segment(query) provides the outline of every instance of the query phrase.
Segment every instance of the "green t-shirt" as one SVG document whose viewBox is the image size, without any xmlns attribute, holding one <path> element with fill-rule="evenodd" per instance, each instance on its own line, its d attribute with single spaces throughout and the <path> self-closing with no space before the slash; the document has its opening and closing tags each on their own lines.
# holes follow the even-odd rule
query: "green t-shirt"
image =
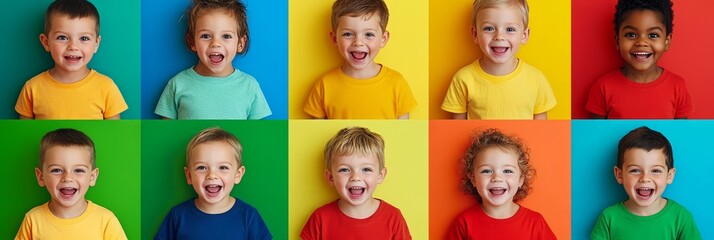
<svg viewBox="0 0 714 240">
<path fill-rule="evenodd" d="M 624 202 L 620 202 L 605 209 L 599 217 L 590 235 L 590 240 L 597 240 L 601 239 L 614 240 L 621 239 L 630 240 L 645 239 L 649 240 L 654 239 L 668 240 L 672 239 L 691 240 L 701 240 L 702 238 L 697 228 L 693 217 L 691 213 L 681 205 L 670 199 L 667 199 L 667 204 L 662 210 L 655 214 L 650 216 L 638 216 L 631 213 L 625 207 Z"/>
</svg>

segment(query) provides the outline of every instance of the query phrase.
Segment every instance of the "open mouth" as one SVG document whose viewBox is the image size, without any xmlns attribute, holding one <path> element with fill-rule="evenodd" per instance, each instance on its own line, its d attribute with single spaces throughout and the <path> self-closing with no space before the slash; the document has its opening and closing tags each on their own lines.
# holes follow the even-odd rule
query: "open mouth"
<svg viewBox="0 0 714 240">
<path fill-rule="evenodd" d="M 493 195 L 498 196 L 502 195 L 506 193 L 506 188 L 496 187 L 494 188 L 489 189 L 489 192 Z"/>
<path fill-rule="evenodd" d="M 364 60 L 367 56 L 367 52 L 350 52 L 351 57 L 356 60 Z"/>
<path fill-rule="evenodd" d="M 210 61 L 215 64 L 222 62 L 224 58 L 224 55 L 219 53 L 211 53 L 209 56 Z"/>
<path fill-rule="evenodd" d="M 211 184 L 204 187 L 209 197 L 217 197 L 222 188 L 222 186 L 215 184 Z"/>
<path fill-rule="evenodd" d="M 72 55 L 68 56 L 64 56 L 64 59 L 69 62 L 77 62 L 83 57 L 79 56 L 75 56 Z"/>
<path fill-rule="evenodd" d="M 642 198 L 647 198 L 651 197 L 654 193 L 654 189 L 652 188 L 637 188 L 636 191 L 637 195 Z"/>
<path fill-rule="evenodd" d="M 506 53 L 507 52 L 509 48 L 507 47 L 491 47 L 491 51 L 497 55 L 501 55 Z"/>
<path fill-rule="evenodd" d="M 366 190 L 366 188 L 364 187 L 349 187 L 348 189 L 350 197 L 350 198 L 355 199 L 359 198 L 363 195 Z"/>
<path fill-rule="evenodd" d="M 641 60 L 647 59 L 653 55 L 653 53 L 643 52 L 637 52 L 630 54 L 636 59 L 643 59 Z"/>
<path fill-rule="evenodd" d="M 74 196 L 77 193 L 78 189 L 76 188 L 61 188 L 60 190 L 60 194 L 62 198 L 70 198 Z"/>
</svg>

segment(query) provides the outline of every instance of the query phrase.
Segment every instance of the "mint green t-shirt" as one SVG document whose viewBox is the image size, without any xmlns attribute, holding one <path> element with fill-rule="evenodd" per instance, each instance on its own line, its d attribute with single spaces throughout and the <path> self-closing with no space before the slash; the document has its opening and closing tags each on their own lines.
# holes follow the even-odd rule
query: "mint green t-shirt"
<svg viewBox="0 0 714 240">
<path fill-rule="evenodd" d="M 625 207 L 624 202 L 620 202 L 607 208 L 602 212 L 593 229 L 590 236 L 590 240 L 617 240 L 621 239 L 626 240 L 651 240 L 655 239 L 662 240 L 700 240 L 702 239 L 691 213 L 681 205 L 670 199 L 667 199 L 667 205 L 659 212 L 650 216 L 638 216 L 631 213 Z"/>
<path fill-rule="evenodd" d="M 261 119 L 272 114 L 270 109 L 257 81 L 251 76 L 237 69 L 227 77 L 208 77 L 199 75 L 192 67 L 179 73 L 170 80 L 164 90 L 155 109 L 155 113 L 161 116 L 172 119 Z"/>
</svg>

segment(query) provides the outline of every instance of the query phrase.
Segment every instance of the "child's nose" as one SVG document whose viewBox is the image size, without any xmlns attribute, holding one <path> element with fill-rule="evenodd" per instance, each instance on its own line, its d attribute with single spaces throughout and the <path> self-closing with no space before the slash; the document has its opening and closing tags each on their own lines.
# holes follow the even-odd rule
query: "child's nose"
<svg viewBox="0 0 714 240">
<path fill-rule="evenodd" d="M 213 38 L 211 41 L 209 46 L 212 47 L 220 47 L 221 45 L 218 38 Z"/>
<path fill-rule="evenodd" d="M 354 46 L 363 46 L 364 44 L 363 38 L 362 40 L 360 37 L 355 37 L 355 39 L 353 43 Z"/>
</svg>

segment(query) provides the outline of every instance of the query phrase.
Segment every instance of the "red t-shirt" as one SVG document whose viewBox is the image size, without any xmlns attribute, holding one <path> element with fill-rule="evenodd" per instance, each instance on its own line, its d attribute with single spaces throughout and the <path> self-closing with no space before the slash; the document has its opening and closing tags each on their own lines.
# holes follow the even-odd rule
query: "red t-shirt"
<svg viewBox="0 0 714 240">
<path fill-rule="evenodd" d="M 474 239 L 507 240 L 525 239 L 534 240 L 547 240 L 556 239 L 554 234 L 543 217 L 538 213 L 522 206 L 519 209 L 512 217 L 505 219 L 495 219 L 490 217 L 484 213 L 480 205 L 462 212 L 456 219 L 449 232 L 448 239 L 452 240 L 457 239 Z"/>
<path fill-rule="evenodd" d="M 591 113 L 611 119 L 669 119 L 689 117 L 693 110 L 693 106 L 691 98 L 686 88 L 685 82 L 683 78 L 665 69 L 655 81 L 648 83 L 638 83 L 628 80 L 619 69 L 599 78 L 591 88 L 586 106 L 586 109 Z"/>
<path fill-rule="evenodd" d="M 407 224 L 401 213 L 398 209 L 382 200 L 376 212 L 370 217 L 363 219 L 355 219 L 346 215 L 340 210 L 336 201 L 326 204 L 314 211 L 303 228 L 300 237 L 305 240 L 312 240 L 325 239 L 329 240 L 336 239 L 346 240 L 355 239 L 388 239 L 399 240 L 412 239 Z"/>
</svg>

